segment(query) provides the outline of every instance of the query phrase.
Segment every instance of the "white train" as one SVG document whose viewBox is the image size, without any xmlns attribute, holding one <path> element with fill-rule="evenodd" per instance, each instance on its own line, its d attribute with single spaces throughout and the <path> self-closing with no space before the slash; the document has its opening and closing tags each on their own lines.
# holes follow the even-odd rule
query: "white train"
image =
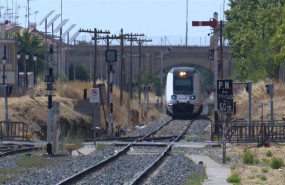
<svg viewBox="0 0 285 185">
<path fill-rule="evenodd" d="M 203 110 L 203 101 L 204 101 L 202 80 L 200 74 L 195 68 L 189 67 L 173 67 L 167 75 L 166 84 L 166 90 L 165 94 L 166 102 L 166 113 L 174 118 L 182 116 L 195 116 L 200 115 Z"/>
</svg>

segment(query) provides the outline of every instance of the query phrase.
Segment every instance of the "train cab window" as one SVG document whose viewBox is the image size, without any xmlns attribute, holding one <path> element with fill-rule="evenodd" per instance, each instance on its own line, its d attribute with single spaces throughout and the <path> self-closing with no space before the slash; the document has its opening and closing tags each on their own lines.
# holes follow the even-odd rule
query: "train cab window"
<svg viewBox="0 0 285 185">
<path fill-rule="evenodd" d="M 173 85 L 174 83 L 173 90 L 174 94 L 193 94 L 193 78 L 192 76 L 185 78 L 180 78 L 177 76 L 178 77 L 174 77 L 174 81 Z"/>
</svg>

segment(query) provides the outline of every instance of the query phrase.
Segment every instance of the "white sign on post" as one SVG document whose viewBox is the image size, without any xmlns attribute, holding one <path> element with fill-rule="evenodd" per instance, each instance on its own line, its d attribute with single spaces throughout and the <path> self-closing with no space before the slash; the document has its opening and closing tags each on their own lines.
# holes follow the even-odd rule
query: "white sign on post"
<svg viewBox="0 0 285 185">
<path fill-rule="evenodd" d="M 90 103 L 99 103 L 100 97 L 100 93 L 99 88 L 91 88 L 90 91 Z"/>
</svg>

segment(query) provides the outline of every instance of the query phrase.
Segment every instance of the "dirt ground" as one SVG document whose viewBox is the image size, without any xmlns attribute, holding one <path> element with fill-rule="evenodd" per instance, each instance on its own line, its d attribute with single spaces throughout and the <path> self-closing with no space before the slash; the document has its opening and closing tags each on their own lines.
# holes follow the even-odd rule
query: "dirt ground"
<svg viewBox="0 0 285 185">
<path fill-rule="evenodd" d="M 264 163 L 263 161 L 268 161 L 275 157 L 283 159 L 285 162 L 285 144 L 272 144 L 268 147 L 256 147 L 256 144 L 240 144 L 236 145 L 232 145 L 227 147 L 227 154 L 233 161 L 229 162 L 232 170 L 232 174 L 237 172 L 241 178 L 241 184 L 249 185 L 252 184 L 262 184 L 267 185 L 265 184 L 276 185 L 285 185 L 285 171 L 284 167 L 277 169 L 272 169 L 269 165 Z M 242 154 L 245 150 L 247 151 L 251 151 L 256 157 L 260 162 L 256 164 L 251 165 L 243 164 L 242 158 Z M 266 154 L 269 151 L 273 152 L 271 157 L 267 157 Z"/>
</svg>

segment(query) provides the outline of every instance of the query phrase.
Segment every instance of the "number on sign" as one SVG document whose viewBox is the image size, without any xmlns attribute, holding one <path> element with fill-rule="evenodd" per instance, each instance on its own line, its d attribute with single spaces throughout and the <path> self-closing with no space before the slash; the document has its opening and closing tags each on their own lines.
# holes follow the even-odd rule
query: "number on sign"
<svg viewBox="0 0 285 185">
<path fill-rule="evenodd" d="M 219 111 L 224 112 L 231 112 L 232 110 L 232 106 L 231 105 L 227 105 L 227 103 L 219 103 L 219 107 L 218 105 L 219 109 Z"/>
<path fill-rule="evenodd" d="M 226 110 L 226 106 L 227 107 L 225 103 L 219 103 L 219 110 L 223 112 L 227 111 Z"/>
</svg>

